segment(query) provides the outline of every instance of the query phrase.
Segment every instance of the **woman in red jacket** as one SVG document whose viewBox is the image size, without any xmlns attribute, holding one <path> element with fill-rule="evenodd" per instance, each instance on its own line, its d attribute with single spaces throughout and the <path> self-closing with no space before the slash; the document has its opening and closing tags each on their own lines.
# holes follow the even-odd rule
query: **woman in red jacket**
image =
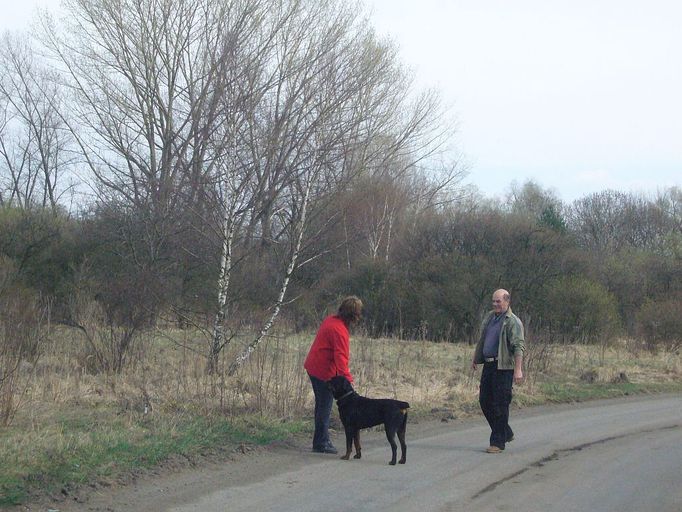
<svg viewBox="0 0 682 512">
<path fill-rule="evenodd" d="M 305 361 L 304 366 L 310 378 L 315 398 L 315 430 L 313 440 L 313 452 L 337 454 L 337 449 L 332 445 L 328 432 L 331 410 L 333 403 L 333 397 L 327 383 L 333 376 L 342 375 L 352 382 L 353 378 L 349 369 L 350 348 L 349 343 L 349 327 L 357 323 L 361 318 L 363 303 L 358 297 L 352 296 L 343 299 L 339 307 L 337 314 L 328 316 L 321 324 Z"/>
</svg>

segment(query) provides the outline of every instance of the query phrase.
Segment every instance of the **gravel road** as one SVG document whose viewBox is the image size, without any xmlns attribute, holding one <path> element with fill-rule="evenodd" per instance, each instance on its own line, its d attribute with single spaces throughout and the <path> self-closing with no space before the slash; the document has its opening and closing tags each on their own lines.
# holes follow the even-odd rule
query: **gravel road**
<svg viewBox="0 0 682 512">
<path fill-rule="evenodd" d="M 337 456 L 310 453 L 304 446 L 281 446 L 240 457 L 233 462 L 150 479 L 128 489 L 91 496 L 87 503 L 55 506 L 62 511 L 148 511 L 187 512 L 238 511 L 260 512 L 443 511 L 510 511 L 673 512 L 682 512 L 682 395 L 665 395 L 513 410 L 511 423 L 517 437 L 501 455 L 485 454 L 489 432 L 483 418 L 449 423 L 427 422 L 407 425 L 408 464 L 389 467 L 390 450 L 382 432 L 364 432 L 363 460 L 340 461 Z M 343 444 L 340 432 L 335 443 Z"/>
</svg>

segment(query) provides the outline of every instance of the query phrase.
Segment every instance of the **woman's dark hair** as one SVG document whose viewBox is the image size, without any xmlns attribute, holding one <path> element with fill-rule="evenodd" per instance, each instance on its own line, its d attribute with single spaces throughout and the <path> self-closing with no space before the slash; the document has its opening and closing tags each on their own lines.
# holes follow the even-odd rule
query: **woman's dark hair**
<svg viewBox="0 0 682 512">
<path fill-rule="evenodd" d="M 350 296 L 343 299 L 338 309 L 338 316 L 347 324 L 353 324 L 358 322 L 362 317 L 362 313 L 363 303 L 357 296 Z"/>
</svg>

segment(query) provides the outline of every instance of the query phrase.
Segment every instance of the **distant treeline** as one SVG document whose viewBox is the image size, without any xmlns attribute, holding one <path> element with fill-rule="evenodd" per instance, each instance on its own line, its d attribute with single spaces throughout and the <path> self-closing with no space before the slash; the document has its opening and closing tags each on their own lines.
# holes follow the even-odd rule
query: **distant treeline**
<svg viewBox="0 0 682 512">
<path fill-rule="evenodd" d="M 680 342 L 682 331 L 682 190 L 673 187 L 652 198 L 612 191 L 592 194 L 567 205 L 533 183 L 514 188 L 503 202 L 474 196 L 416 212 L 408 191 L 397 201 L 394 186 L 366 183 L 346 190 L 323 208 L 335 210 L 334 222 L 309 223 L 310 241 L 301 251 L 302 266 L 294 271 L 280 321 L 297 330 L 312 329 L 342 294 L 358 294 L 366 304 L 364 324 L 370 335 L 470 342 L 476 334 L 481 314 L 497 286 L 511 290 L 514 309 L 521 315 L 534 338 L 557 342 L 602 342 L 620 335 L 643 338 L 652 345 Z M 5 207 L 0 210 L 0 268 L 3 280 L 3 309 L 34 294 L 51 307 L 52 321 L 77 326 L 96 303 L 103 323 L 140 329 L 162 322 L 182 327 L 194 324 L 209 328 L 215 320 L 221 239 L 198 235 L 190 214 L 158 251 L 155 260 L 144 259 L 147 227 L 144 216 L 108 205 L 74 218 L 45 209 Z M 278 297 L 286 255 L 280 254 L 280 244 L 261 241 L 234 253 L 235 277 L 224 323 L 235 333 L 257 328 Z M 390 216 L 383 210 L 390 201 Z"/>
</svg>

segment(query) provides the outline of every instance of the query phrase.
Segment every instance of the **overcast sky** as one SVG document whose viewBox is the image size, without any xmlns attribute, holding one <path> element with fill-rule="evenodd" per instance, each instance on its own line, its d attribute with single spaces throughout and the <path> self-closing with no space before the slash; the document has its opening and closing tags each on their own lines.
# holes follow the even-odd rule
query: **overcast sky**
<svg viewBox="0 0 682 512">
<path fill-rule="evenodd" d="M 470 162 L 470 180 L 492 196 L 504 192 L 513 180 L 521 183 L 529 178 L 556 190 L 565 201 L 607 188 L 655 192 L 657 188 L 682 184 L 682 3 L 678 0 L 582 0 L 560 1 L 532 0 L 365 0 L 373 11 L 372 18 L 379 32 L 392 38 L 399 46 L 405 62 L 413 68 L 421 85 L 437 87 L 459 119 L 459 146 Z"/>
<path fill-rule="evenodd" d="M 413 70 L 420 88 L 437 88 L 459 124 L 456 144 L 469 165 L 469 180 L 489 196 L 503 195 L 513 180 L 520 184 L 529 178 L 555 191 L 566 201 L 608 188 L 652 193 L 664 187 L 682 184 L 682 0 L 513 0 L 364 0 L 379 34 L 392 39 L 399 47 L 403 62 Z M 27 27 L 36 5 L 56 7 L 59 0 L 0 0 L 0 30 Z"/>
</svg>

